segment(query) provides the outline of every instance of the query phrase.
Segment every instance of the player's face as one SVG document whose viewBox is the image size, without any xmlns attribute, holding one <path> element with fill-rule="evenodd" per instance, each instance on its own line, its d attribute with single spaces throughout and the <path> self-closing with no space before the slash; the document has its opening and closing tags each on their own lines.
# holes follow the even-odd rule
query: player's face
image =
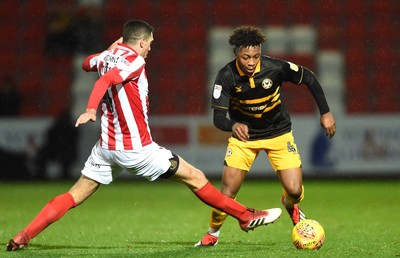
<svg viewBox="0 0 400 258">
<path fill-rule="evenodd" d="M 142 44 L 142 51 L 141 56 L 144 58 L 146 58 L 148 54 L 148 53 L 151 49 L 151 45 L 154 40 L 153 35 L 152 33 L 148 39 L 143 39 Z"/>
<path fill-rule="evenodd" d="M 250 46 L 248 47 L 240 47 L 237 51 L 237 49 L 234 50 L 235 54 L 238 61 L 238 64 L 240 68 L 245 74 L 249 76 L 253 74 L 257 65 L 260 60 L 261 52 L 261 47 L 259 46 Z"/>
</svg>

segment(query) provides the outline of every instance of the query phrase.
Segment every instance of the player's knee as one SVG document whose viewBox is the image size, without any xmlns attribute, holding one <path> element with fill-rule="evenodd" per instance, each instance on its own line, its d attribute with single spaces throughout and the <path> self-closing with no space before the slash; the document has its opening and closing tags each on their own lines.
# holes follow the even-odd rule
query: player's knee
<svg viewBox="0 0 400 258">
<path fill-rule="evenodd" d="M 304 188 L 301 184 L 300 186 L 295 186 L 288 189 L 285 189 L 286 197 L 290 199 L 292 203 L 297 203 L 303 200 L 304 196 Z"/>
<path fill-rule="evenodd" d="M 299 187 L 297 187 L 293 188 L 291 192 L 290 193 L 291 197 L 294 199 L 299 199 L 303 194 L 303 190 L 301 186 Z"/>
</svg>

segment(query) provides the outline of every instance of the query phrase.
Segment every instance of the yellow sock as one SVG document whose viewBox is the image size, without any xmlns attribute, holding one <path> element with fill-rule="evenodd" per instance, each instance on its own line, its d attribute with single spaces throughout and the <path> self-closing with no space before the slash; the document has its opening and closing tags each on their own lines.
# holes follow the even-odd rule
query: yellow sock
<svg viewBox="0 0 400 258">
<path fill-rule="evenodd" d="M 296 204 L 300 203 L 304 198 L 304 187 L 302 184 L 302 192 L 299 198 L 295 199 L 289 196 L 286 191 L 287 190 L 283 189 L 284 202 L 285 206 L 290 207 L 290 208 L 294 206 Z"/>
<path fill-rule="evenodd" d="M 214 232 L 208 232 L 211 233 L 218 231 L 222 225 L 225 221 L 226 217 L 229 215 L 227 214 L 214 208 L 213 208 L 211 213 L 210 222 L 210 230 Z"/>
</svg>

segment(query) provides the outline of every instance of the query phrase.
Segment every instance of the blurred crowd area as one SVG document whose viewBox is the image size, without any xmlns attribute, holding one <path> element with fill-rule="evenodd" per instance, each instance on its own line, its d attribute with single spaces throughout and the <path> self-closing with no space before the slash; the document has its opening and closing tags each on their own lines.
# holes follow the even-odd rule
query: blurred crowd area
<svg viewBox="0 0 400 258">
<path fill-rule="evenodd" d="M 0 3 L 0 45 L 1 97 L 2 115 L 26 117 L 45 116 L 56 117 L 68 108 L 73 101 L 71 91 L 74 74 L 73 63 L 75 55 L 95 53 L 106 48 L 121 35 L 123 24 L 130 19 L 143 19 L 155 27 L 155 41 L 147 62 L 151 94 L 150 108 L 153 115 L 201 115 L 209 112 L 210 73 L 208 63 L 210 58 L 209 31 L 218 26 L 233 27 L 246 24 L 260 26 L 291 26 L 306 25 L 316 29 L 316 51 L 333 50 L 343 54 L 345 65 L 343 70 L 344 90 L 341 94 L 348 114 L 378 113 L 400 113 L 399 69 L 400 33 L 400 0 L 349 0 L 345 1 L 327 0 L 266 0 L 262 1 L 236 0 L 210 0 L 206 1 L 164 0 L 144 1 L 120 0 L 4 0 Z M 293 112 L 311 112 L 299 108 Z M 233 58 L 229 52 L 226 60 Z"/>
</svg>

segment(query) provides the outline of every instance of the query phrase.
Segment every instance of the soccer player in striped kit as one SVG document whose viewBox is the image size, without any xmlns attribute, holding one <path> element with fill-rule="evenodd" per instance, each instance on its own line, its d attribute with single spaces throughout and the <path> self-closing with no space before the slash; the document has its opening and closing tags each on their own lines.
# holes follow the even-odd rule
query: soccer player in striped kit
<svg viewBox="0 0 400 258">
<path fill-rule="evenodd" d="M 95 192 L 101 184 L 109 184 L 125 169 L 129 172 L 146 178 L 151 181 L 161 178 L 181 183 L 185 185 L 202 201 L 206 204 L 223 211 L 237 219 L 242 230 L 246 232 L 262 225 L 270 224 L 280 217 L 282 211 L 278 208 L 263 210 L 256 210 L 248 208 L 223 194 L 212 185 L 201 171 L 170 151 L 160 146 L 152 140 L 148 122 L 148 83 L 145 71 L 145 58 L 150 50 L 153 39 L 153 27 L 143 21 L 137 20 L 131 20 L 124 25 L 122 38 L 113 43 L 108 50 L 98 54 L 91 55 L 84 60 L 82 67 L 85 71 L 98 72 L 100 77 L 95 84 L 89 98 L 86 112 L 80 115 L 76 122 L 75 127 L 91 121 L 96 121 L 97 108 L 101 102 L 101 137 L 94 147 L 82 170 L 82 175 L 69 191 L 54 198 L 43 208 L 32 222 L 7 243 L 7 251 L 15 251 L 28 244 L 30 240 L 43 231 L 46 227 L 60 219 L 67 211 L 81 204 Z"/>
</svg>

